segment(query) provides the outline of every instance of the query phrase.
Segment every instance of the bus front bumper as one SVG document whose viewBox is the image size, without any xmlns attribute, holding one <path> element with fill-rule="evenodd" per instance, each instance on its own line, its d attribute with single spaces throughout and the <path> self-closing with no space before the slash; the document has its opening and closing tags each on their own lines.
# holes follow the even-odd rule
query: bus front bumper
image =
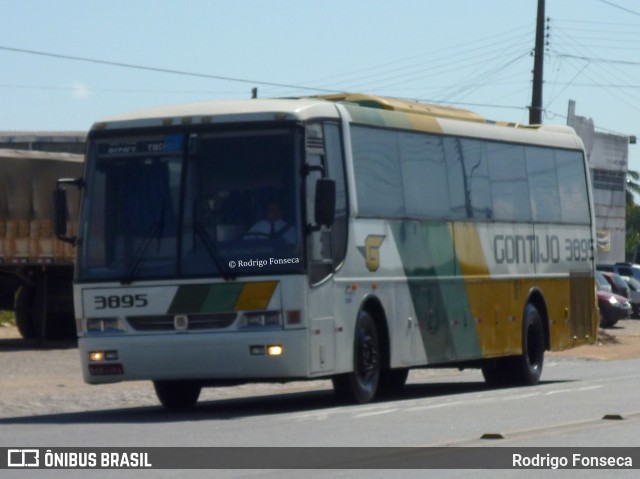
<svg viewBox="0 0 640 479">
<path fill-rule="evenodd" d="M 133 380 L 255 380 L 298 378 L 309 378 L 308 351 L 308 330 L 301 329 L 257 332 L 179 334 L 91 336 L 79 338 L 79 348 L 84 379 L 88 384 L 97 384 Z"/>
</svg>

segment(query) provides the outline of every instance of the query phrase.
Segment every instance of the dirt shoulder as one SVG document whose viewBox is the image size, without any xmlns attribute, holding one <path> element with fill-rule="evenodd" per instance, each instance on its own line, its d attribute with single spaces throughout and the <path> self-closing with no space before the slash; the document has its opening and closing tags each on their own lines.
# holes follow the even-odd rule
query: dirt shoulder
<svg viewBox="0 0 640 479">
<path fill-rule="evenodd" d="M 551 357 L 573 357 L 604 360 L 610 360 L 640 358 L 640 319 L 629 319 L 620 321 L 613 328 L 603 329 L 599 329 L 597 341 L 593 344 L 570 349 L 565 351 L 547 353 Z M 4 324 L 0 325 L 0 351 L 2 348 L 2 341 L 6 344 L 16 342 L 22 342 L 21 337 L 18 332 L 16 327 Z"/>
<path fill-rule="evenodd" d="M 594 344 L 582 346 L 565 351 L 548 353 L 549 357 L 574 357 L 601 360 L 615 360 L 640 358 L 640 319 L 630 319 L 619 321 L 614 328 L 599 329 L 597 340 Z"/>
</svg>

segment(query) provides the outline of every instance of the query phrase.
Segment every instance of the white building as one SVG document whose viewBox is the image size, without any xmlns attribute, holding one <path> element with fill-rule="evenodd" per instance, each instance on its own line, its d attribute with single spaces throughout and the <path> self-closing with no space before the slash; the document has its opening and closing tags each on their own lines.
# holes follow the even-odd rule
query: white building
<svg viewBox="0 0 640 479">
<path fill-rule="evenodd" d="M 596 263 L 612 263 L 625 261 L 626 184 L 626 178 L 628 167 L 628 153 L 629 137 L 599 132 L 595 132 L 593 119 L 575 115 L 575 102 L 570 100 L 569 105 L 567 124 L 574 128 L 584 143 L 590 168 L 594 194 L 597 236 Z"/>
</svg>

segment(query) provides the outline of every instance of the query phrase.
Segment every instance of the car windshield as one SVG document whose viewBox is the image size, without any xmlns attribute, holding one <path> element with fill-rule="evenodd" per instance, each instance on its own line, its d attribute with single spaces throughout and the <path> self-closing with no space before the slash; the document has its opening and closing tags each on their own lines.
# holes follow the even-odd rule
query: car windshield
<svg viewBox="0 0 640 479">
<path fill-rule="evenodd" d="M 176 134 L 145 137 L 97 140 L 91 147 L 80 235 L 79 276 L 82 280 L 116 279 L 126 283 L 142 278 L 217 276 L 229 278 L 242 275 L 297 272 L 302 266 L 300 213 L 298 197 L 296 130 L 292 128 L 257 128 L 248 130 L 228 129 L 206 134 Z"/>
<path fill-rule="evenodd" d="M 628 288 L 628 285 L 626 281 L 619 275 L 614 273 L 614 274 L 609 275 L 615 284 L 617 288 L 626 289 Z"/>
<path fill-rule="evenodd" d="M 632 291 L 640 291 L 640 282 L 634 278 L 632 277 L 624 277 L 629 286 Z"/>
<path fill-rule="evenodd" d="M 598 289 L 598 290 L 611 292 L 612 290 L 610 283 L 609 283 L 605 277 L 600 271 L 596 271 L 596 272 L 595 276 Z"/>
</svg>

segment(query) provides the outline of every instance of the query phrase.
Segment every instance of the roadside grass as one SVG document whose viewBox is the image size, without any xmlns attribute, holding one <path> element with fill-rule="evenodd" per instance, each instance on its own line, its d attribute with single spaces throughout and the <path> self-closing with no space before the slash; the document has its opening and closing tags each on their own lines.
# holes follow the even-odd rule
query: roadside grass
<svg viewBox="0 0 640 479">
<path fill-rule="evenodd" d="M 10 311 L 0 311 L 0 326 L 14 326 L 15 324 L 15 320 L 14 313 Z"/>
</svg>

